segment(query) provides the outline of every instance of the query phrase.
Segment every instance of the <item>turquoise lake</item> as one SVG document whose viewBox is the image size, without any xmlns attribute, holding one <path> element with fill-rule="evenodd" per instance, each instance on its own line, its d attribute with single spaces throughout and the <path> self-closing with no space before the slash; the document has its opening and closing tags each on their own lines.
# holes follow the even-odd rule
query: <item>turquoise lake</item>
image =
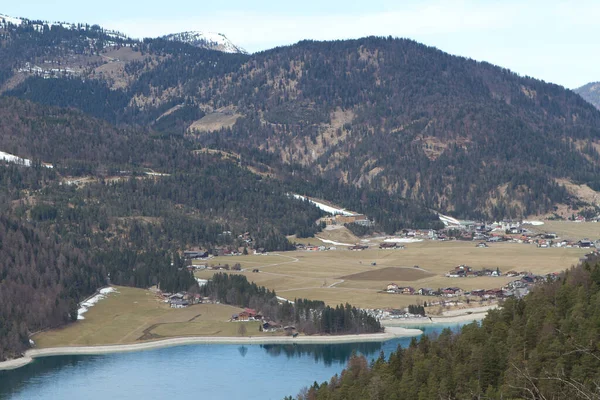
<svg viewBox="0 0 600 400">
<path fill-rule="evenodd" d="M 387 356 L 400 345 L 407 346 L 412 338 L 401 338 L 381 343 L 363 343 L 316 345 L 217 345 L 213 344 L 181 346 L 137 352 L 92 356 L 57 356 L 40 358 L 20 369 L 9 371 L 0 371 L 0 399 L 93 399 L 104 400 L 127 399 L 172 399 L 187 398 L 210 399 L 281 399 L 288 395 L 296 396 L 303 387 L 330 379 L 333 375 L 342 371 L 353 351 L 364 355 L 370 360 L 378 357 L 382 350 Z M 444 326 L 420 328 L 428 334 L 440 332 Z"/>
</svg>

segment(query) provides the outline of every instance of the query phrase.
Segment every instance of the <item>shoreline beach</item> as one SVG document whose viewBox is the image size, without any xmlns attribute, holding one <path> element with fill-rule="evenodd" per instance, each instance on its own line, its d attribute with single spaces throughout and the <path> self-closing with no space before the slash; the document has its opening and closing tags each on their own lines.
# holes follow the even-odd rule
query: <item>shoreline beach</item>
<svg viewBox="0 0 600 400">
<path fill-rule="evenodd" d="M 32 362 L 35 358 L 52 356 L 69 355 L 94 355 L 141 351 L 178 346 L 198 344 L 314 344 L 324 344 L 372 342 L 382 342 L 401 337 L 419 336 L 423 333 L 421 330 L 401 327 L 386 327 L 385 332 L 381 333 L 328 336 L 323 335 L 291 337 L 293 336 L 285 336 L 221 337 L 178 337 L 133 344 L 88 346 L 75 346 L 34 349 L 27 350 L 23 357 L 6 361 L 0 363 L 0 370 L 8 370 L 20 368 Z"/>
</svg>

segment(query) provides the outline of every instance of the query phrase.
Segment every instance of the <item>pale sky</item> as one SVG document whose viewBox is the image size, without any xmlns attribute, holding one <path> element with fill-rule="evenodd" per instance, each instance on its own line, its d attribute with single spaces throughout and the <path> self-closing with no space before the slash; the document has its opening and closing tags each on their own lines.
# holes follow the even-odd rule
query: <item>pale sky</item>
<svg viewBox="0 0 600 400">
<path fill-rule="evenodd" d="M 135 38 L 150 37 L 190 30 L 199 30 L 223 33 L 233 42 L 252 52 L 295 43 L 303 39 L 327 40 L 357 38 L 371 35 L 409 38 L 453 54 L 489 62 L 512 70 L 522 75 L 527 75 L 571 88 L 575 88 L 592 81 L 600 81 L 600 1 L 584 0 L 580 1 L 466 0 L 447 1 L 435 0 L 356 1 L 342 0 L 306 0 L 298 2 L 245 0 L 214 1 L 190 0 L 167 2 L 163 0 L 129 1 L 105 0 L 91 4 L 80 0 L 29 0 L 0 6 L 0 13 L 12 16 L 55 21 L 91 23 L 118 30 Z"/>
</svg>

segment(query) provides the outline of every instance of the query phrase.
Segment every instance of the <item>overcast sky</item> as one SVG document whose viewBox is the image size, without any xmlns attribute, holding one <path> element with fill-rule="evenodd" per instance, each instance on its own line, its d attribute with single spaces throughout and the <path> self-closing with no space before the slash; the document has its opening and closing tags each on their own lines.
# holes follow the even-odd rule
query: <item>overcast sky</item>
<svg viewBox="0 0 600 400">
<path fill-rule="evenodd" d="M 482 0 L 430 1 L 397 0 L 393 1 L 305 0 L 289 5 L 284 1 L 215 0 L 210 2 L 200 0 L 168 1 L 161 0 L 129 1 L 106 0 L 92 3 L 76 0 L 28 0 L 0 5 L 0 14 L 55 21 L 96 23 L 104 27 L 118 30 L 132 37 L 152 37 L 181 31 L 200 30 L 223 33 L 236 44 L 254 52 L 307 39 L 325 40 L 355 38 L 371 35 L 403 37 L 410 38 L 453 54 L 490 62 L 510 69 L 522 75 L 527 75 L 573 88 L 592 81 L 600 81 L 600 1 L 583 0 L 575 2 L 551 1 Z"/>
</svg>

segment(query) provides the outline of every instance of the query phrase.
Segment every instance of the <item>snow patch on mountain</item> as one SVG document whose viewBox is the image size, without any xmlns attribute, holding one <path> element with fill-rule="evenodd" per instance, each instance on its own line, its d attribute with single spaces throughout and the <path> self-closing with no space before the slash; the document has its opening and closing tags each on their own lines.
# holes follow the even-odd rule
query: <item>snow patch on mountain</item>
<svg viewBox="0 0 600 400">
<path fill-rule="evenodd" d="M 4 25 L 11 24 L 19 26 L 23 23 L 23 19 L 12 17 L 2 14 L 0 14 L 0 25 Z"/>
<path fill-rule="evenodd" d="M 226 36 L 220 33 L 196 31 L 188 31 L 179 33 L 171 34 L 161 37 L 164 39 L 172 41 L 176 41 L 186 43 L 197 47 L 229 53 L 238 53 L 247 54 L 247 51 L 231 42 Z"/>
<path fill-rule="evenodd" d="M 44 25 L 51 29 L 53 26 L 60 26 L 65 29 L 72 30 L 78 30 L 89 31 L 97 29 L 99 30 L 108 36 L 116 39 L 131 40 L 128 36 L 116 30 L 109 30 L 103 29 L 96 25 L 82 24 L 77 24 L 65 22 L 34 21 L 24 18 L 19 18 L 11 17 L 0 13 L 0 28 L 5 28 L 11 25 L 20 26 L 25 24 L 30 25 L 38 32 L 44 32 Z"/>
<path fill-rule="evenodd" d="M 24 166 L 30 167 L 32 165 L 32 161 L 28 159 L 22 158 L 6 152 L 0 151 L 0 161 L 4 161 L 6 162 L 18 164 Z M 48 168 L 53 168 L 52 164 L 42 163 L 42 165 Z"/>
<path fill-rule="evenodd" d="M 27 159 L 21 158 L 12 154 L 0 151 L 0 160 L 6 161 L 7 162 L 14 163 L 26 166 L 31 166 L 31 161 Z"/>
</svg>

